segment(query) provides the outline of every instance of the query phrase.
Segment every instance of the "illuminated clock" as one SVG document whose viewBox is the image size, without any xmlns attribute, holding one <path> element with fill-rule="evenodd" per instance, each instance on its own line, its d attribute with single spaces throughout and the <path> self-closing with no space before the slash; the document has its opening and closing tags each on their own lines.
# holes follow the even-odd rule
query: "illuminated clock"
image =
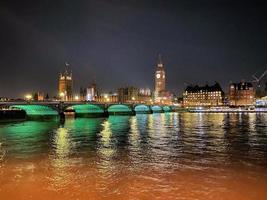
<svg viewBox="0 0 267 200">
<path fill-rule="evenodd" d="M 157 74 L 156 77 L 159 78 L 160 78 L 160 74 Z"/>
</svg>

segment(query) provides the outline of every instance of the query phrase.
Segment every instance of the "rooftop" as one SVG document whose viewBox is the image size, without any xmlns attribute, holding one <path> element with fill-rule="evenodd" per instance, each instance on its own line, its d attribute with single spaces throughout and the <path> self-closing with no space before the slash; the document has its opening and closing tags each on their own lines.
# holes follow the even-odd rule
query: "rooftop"
<svg viewBox="0 0 267 200">
<path fill-rule="evenodd" d="M 219 83 L 216 82 L 215 84 L 210 86 L 211 85 L 206 84 L 205 86 L 191 85 L 187 86 L 187 89 L 186 87 L 185 91 L 190 92 L 191 92 L 207 91 L 208 92 L 219 91 L 223 92 L 223 91 Z"/>
</svg>

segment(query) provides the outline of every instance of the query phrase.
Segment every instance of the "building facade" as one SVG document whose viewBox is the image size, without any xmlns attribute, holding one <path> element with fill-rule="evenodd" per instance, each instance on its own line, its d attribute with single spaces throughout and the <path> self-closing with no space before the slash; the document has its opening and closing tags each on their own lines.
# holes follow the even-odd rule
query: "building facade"
<svg viewBox="0 0 267 200">
<path fill-rule="evenodd" d="M 160 91 L 158 97 L 157 101 L 154 102 L 161 104 L 168 105 L 169 105 L 173 104 L 174 98 L 173 92 L 172 94 L 170 91 L 164 90 L 162 91 Z"/>
<path fill-rule="evenodd" d="M 45 99 L 44 93 L 42 92 L 36 92 L 35 94 L 34 92 L 33 99 L 35 101 L 44 101 Z"/>
<path fill-rule="evenodd" d="M 155 102 L 159 102 L 160 100 L 160 93 L 166 89 L 166 76 L 164 66 L 163 64 L 161 55 L 159 55 L 158 60 L 154 77 L 155 82 L 154 99 Z"/>
<path fill-rule="evenodd" d="M 58 92 L 60 100 L 67 101 L 72 101 L 73 99 L 73 80 L 72 73 L 65 69 L 66 70 L 62 73 L 60 73 L 59 77 Z"/>
<path fill-rule="evenodd" d="M 115 93 L 108 93 L 106 94 L 101 94 L 97 96 L 95 96 L 95 100 L 93 101 L 100 103 L 117 103 L 118 101 L 118 95 Z"/>
<path fill-rule="evenodd" d="M 80 101 L 85 101 L 86 100 L 86 96 L 87 92 L 86 88 L 80 87 L 80 91 L 79 98 Z M 77 95 L 73 98 L 77 99 Z"/>
<path fill-rule="evenodd" d="M 152 94 L 150 89 L 148 88 L 141 88 L 140 90 L 139 88 L 138 101 L 139 103 L 148 104 L 152 104 L 153 100 L 152 99 Z"/>
<path fill-rule="evenodd" d="M 265 107 L 266 109 L 267 105 L 267 96 L 263 97 L 259 99 L 256 99 L 255 105 L 258 107 Z"/>
<path fill-rule="evenodd" d="M 209 86 L 210 85 L 202 86 L 197 86 L 199 85 L 192 86 L 188 86 L 185 90 L 183 94 L 183 106 L 186 107 L 204 107 L 221 106 L 223 105 L 224 93 L 221 87 L 218 83 L 213 84 L 215 85 Z"/>
<path fill-rule="evenodd" d="M 252 83 L 248 82 L 242 82 L 238 83 L 231 83 L 229 87 L 229 105 L 232 106 L 251 106 L 255 104 L 255 91 Z"/>
<path fill-rule="evenodd" d="M 96 84 L 94 84 L 90 85 L 87 89 L 86 96 L 86 100 L 89 101 L 96 101 L 96 97 L 98 96 L 97 88 Z"/>
<path fill-rule="evenodd" d="M 149 89 L 151 88 L 140 88 L 139 91 L 139 95 L 147 96 L 151 96 L 152 94 L 151 90 Z"/>
<path fill-rule="evenodd" d="M 133 103 L 138 102 L 138 96 L 139 92 L 138 88 L 134 87 L 130 86 L 132 87 L 119 88 L 118 91 L 118 102 L 121 103 Z"/>
</svg>

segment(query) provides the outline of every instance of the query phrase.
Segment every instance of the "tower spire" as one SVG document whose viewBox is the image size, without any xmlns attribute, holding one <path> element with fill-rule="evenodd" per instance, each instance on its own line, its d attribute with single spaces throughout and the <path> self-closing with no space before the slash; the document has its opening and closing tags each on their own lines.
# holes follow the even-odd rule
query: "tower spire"
<svg viewBox="0 0 267 200">
<path fill-rule="evenodd" d="M 65 74 L 69 73 L 68 72 L 68 67 L 71 65 L 67 62 L 65 62 Z"/>
<path fill-rule="evenodd" d="M 157 67 L 159 68 L 163 68 L 162 56 L 159 52 L 158 56 Z"/>
<path fill-rule="evenodd" d="M 163 64 L 162 60 L 162 56 L 159 52 L 158 57 L 158 64 Z"/>
</svg>

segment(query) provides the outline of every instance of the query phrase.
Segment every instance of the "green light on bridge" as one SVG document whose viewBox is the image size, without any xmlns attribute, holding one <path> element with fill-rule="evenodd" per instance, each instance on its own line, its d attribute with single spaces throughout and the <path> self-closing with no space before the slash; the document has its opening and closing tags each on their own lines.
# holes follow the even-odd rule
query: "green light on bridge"
<svg viewBox="0 0 267 200">
<path fill-rule="evenodd" d="M 78 105 L 72 106 L 75 111 L 75 113 L 80 114 L 87 114 L 100 113 L 104 113 L 104 109 L 101 106 L 97 105 L 90 104 L 86 104 L 84 105 Z"/>
<path fill-rule="evenodd" d="M 161 106 L 158 106 L 156 105 L 151 107 L 152 111 L 156 113 L 159 112 L 163 112 L 163 110 Z"/>
<path fill-rule="evenodd" d="M 133 112 L 131 108 L 127 105 L 117 104 L 119 105 L 111 105 L 108 109 L 108 113 L 111 114 L 124 114 L 131 113 Z"/>
<path fill-rule="evenodd" d="M 171 112 L 172 110 L 173 109 L 169 106 L 164 106 L 163 108 L 164 112 Z"/>
<path fill-rule="evenodd" d="M 137 105 L 135 108 L 136 113 L 146 113 L 151 112 L 150 107 L 146 105 Z"/>
<path fill-rule="evenodd" d="M 50 107 L 49 106 L 39 105 L 14 105 L 12 106 L 11 107 L 11 108 L 15 108 L 20 109 L 25 111 L 27 115 L 31 115 L 32 116 L 36 115 L 41 116 L 57 116 L 58 114 L 58 112 Z"/>
</svg>

